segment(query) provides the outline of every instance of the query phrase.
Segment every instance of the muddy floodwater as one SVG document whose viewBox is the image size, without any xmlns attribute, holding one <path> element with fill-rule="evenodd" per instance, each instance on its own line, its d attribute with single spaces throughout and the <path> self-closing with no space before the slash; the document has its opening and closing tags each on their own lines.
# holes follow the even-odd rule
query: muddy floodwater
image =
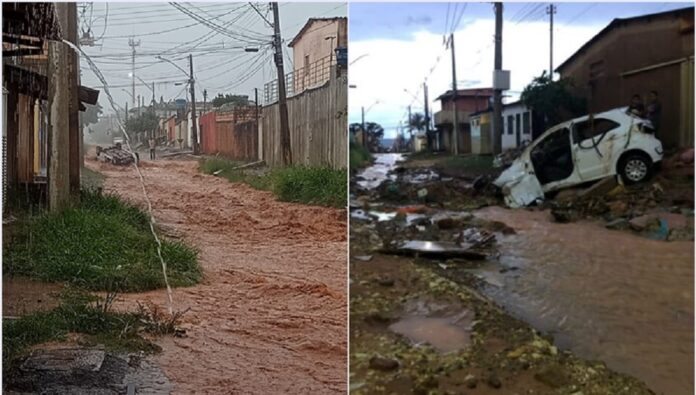
<svg viewBox="0 0 696 395">
<path fill-rule="evenodd" d="M 694 390 L 693 280 L 694 242 L 669 242 L 655 241 L 624 232 L 608 230 L 590 221 L 565 224 L 552 223 L 548 212 L 504 209 L 498 206 L 477 211 L 478 217 L 505 222 L 516 230 L 518 234 L 498 237 L 499 262 L 476 271 L 487 283 L 483 291 L 514 315 L 553 335 L 558 346 L 571 350 L 580 357 L 605 361 L 610 368 L 640 378 L 659 394 L 692 394 Z M 501 273 L 500 266 L 517 269 Z"/>
<path fill-rule="evenodd" d="M 366 168 L 360 173 L 358 175 L 358 185 L 365 189 L 371 189 L 375 188 L 388 179 L 396 179 L 396 175 L 389 173 L 396 168 L 398 163 L 404 160 L 403 154 L 374 154 L 374 164 Z"/>
</svg>

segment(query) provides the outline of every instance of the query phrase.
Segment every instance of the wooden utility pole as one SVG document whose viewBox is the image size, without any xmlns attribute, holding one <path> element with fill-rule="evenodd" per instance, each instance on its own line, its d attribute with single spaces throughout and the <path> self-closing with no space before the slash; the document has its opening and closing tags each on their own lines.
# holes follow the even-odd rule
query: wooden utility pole
<svg viewBox="0 0 696 395">
<path fill-rule="evenodd" d="M 556 12 L 556 7 L 554 4 L 550 4 L 546 10 L 550 17 L 550 54 L 549 73 L 549 77 L 552 81 L 553 79 L 553 33 L 554 15 Z"/>
<path fill-rule="evenodd" d="M 428 102 L 428 87 L 426 82 L 423 83 L 424 93 L 424 113 L 426 123 L 425 127 L 428 149 L 432 149 L 432 144 L 430 130 L 430 122 Z"/>
<path fill-rule="evenodd" d="M 459 124 L 457 104 L 457 100 L 458 94 L 457 90 L 456 67 L 455 46 L 453 33 L 451 33 L 449 43 L 451 47 L 452 67 L 452 87 L 453 91 L 452 96 L 453 118 L 453 123 L 452 144 L 454 156 L 459 154 L 458 144 L 459 130 Z"/>
<path fill-rule="evenodd" d="M 70 182 L 69 175 L 70 162 L 69 113 L 70 92 L 69 87 L 70 80 L 69 49 L 65 43 L 57 41 L 48 40 L 48 92 L 49 122 L 48 185 L 48 206 L 51 211 L 60 210 L 66 207 L 69 203 Z"/>
<path fill-rule="evenodd" d="M 69 176 L 69 191 L 75 195 L 79 195 L 80 185 L 80 169 L 82 165 L 81 150 L 81 135 L 79 115 L 79 84 L 78 80 L 79 74 L 79 59 L 77 53 L 68 46 L 66 55 L 68 62 L 66 71 L 68 80 L 66 100 L 68 100 L 68 107 L 67 111 L 69 118 L 68 122 Z M 78 46 L 77 3 L 56 3 L 56 15 L 66 40 Z"/>
<path fill-rule="evenodd" d="M 189 55 L 190 73 L 190 91 L 192 106 L 192 128 L 193 150 L 193 154 L 197 156 L 200 152 L 199 147 L 198 136 L 198 132 L 196 110 L 195 87 L 195 83 L 193 71 L 193 65 L 192 54 Z"/>
<path fill-rule="evenodd" d="M 502 152 L 502 135 L 503 131 L 502 112 L 502 90 L 497 87 L 494 87 L 493 120 L 493 148 L 494 154 L 498 154 Z M 495 54 L 494 63 L 495 73 L 499 73 L 502 69 L 502 46 L 503 4 L 499 2 L 494 3 L 495 11 Z"/>
<path fill-rule="evenodd" d="M 278 78 L 278 101 L 280 114 L 280 133 L 283 156 L 283 163 L 287 166 L 292 164 L 292 157 L 289 126 L 286 92 L 284 67 L 283 62 L 283 54 L 281 44 L 281 38 L 279 17 L 278 2 L 270 2 L 273 11 L 274 43 L 275 54 L 274 55 Z"/>
</svg>

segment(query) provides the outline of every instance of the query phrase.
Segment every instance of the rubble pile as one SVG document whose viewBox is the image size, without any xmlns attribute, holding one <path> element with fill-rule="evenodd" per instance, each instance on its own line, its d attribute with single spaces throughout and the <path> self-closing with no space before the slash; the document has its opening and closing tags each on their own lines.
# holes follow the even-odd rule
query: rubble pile
<svg viewBox="0 0 696 395">
<path fill-rule="evenodd" d="M 493 163 L 493 167 L 498 168 L 505 168 L 511 165 L 522 153 L 525 150 L 529 143 L 528 141 L 521 143 L 519 147 L 512 148 L 505 151 L 495 157 Z"/>
<path fill-rule="evenodd" d="M 134 155 L 129 151 L 123 148 L 121 144 L 117 143 L 116 145 L 105 148 L 98 146 L 96 147 L 97 159 L 102 162 L 105 162 L 121 166 L 125 166 L 129 165 L 134 162 Z M 137 153 L 136 156 L 137 159 Z"/>
<path fill-rule="evenodd" d="M 615 177 L 609 177 L 582 191 L 568 190 L 558 194 L 554 200 L 548 202 L 554 220 L 563 223 L 590 218 L 601 218 L 606 222 L 605 226 L 610 229 L 631 230 L 653 239 L 664 240 L 693 240 L 693 200 L 685 199 L 678 194 L 672 193 L 674 188 L 668 180 L 663 179 L 650 183 L 627 186 L 618 184 Z"/>
</svg>

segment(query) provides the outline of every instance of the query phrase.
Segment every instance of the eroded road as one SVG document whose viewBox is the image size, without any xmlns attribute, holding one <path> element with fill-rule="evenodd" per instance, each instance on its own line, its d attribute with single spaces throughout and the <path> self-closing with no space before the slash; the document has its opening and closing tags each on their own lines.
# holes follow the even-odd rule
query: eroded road
<svg viewBox="0 0 696 395">
<path fill-rule="evenodd" d="M 157 341 L 164 350 L 154 358 L 174 384 L 175 393 L 187 394 L 194 393 L 346 393 L 347 308 L 346 287 L 346 211 L 278 202 L 271 193 L 197 172 L 197 161 L 177 160 L 140 163 L 158 225 L 170 236 L 180 237 L 199 250 L 199 260 L 204 272 L 204 279 L 198 286 L 173 289 L 175 311 L 190 309 L 182 318 L 186 337 L 167 337 Z M 88 161 L 87 166 L 106 175 L 104 189 L 138 204 L 145 202 L 139 180 L 132 167 L 120 167 Z M 131 309 L 136 301 L 155 304 L 166 310 L 166 292 L 160 291 L 124 295 L 120 306 Z"/>
</svg>

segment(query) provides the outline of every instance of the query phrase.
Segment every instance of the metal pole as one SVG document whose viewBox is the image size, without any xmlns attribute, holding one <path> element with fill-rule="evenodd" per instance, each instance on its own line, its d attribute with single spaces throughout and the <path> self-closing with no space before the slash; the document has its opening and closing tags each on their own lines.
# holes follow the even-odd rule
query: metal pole
<svg viewBox="0 0 696 395">
<path fill-rule="evenodd" d="M 195 82 L 193 72 L 193 65 L 192 54 L 189 55 L 190 73 L 190 80 L 189 78 L 190 86 L 190 90 L 192 106 L 192 127 L 193 149 L 193 154 L 197 156 L 200 152 L 198 138 L 198 133 L 196 111 L 195 86 Z"/>
<path fill-rule="evenodd" d="M 452 61 L 452 84 L 453 94 L 452 98 L 453 114 L 452 144 L 454 156 L 459 154 L 458 140 L 459 132 L 459 123 L 457 105 L 457 90 L 456 67 L 455 45 L 454 40 L 454 36 L 452 32 L 450 35 L 450 41 Z"/>
<path fill-rule="evenodd" d="M 363 105 L 361 108 L 362 124 L 361 122 L 362 135 L 362 139 L 363 147 L 367 147 L 367 134 L 365 128 L 365 110 Z"/>
<path fill-rule="evenodd" d="M 494 138 L 493 145 L 494 153 L 498 154 L 502 152 L 502 135 L 503 131 L 502 114 L 502 90 L 496 88 L 494 91 L 493 133 Z M 494 67 L 496 72 L 502 70 L 502 33 L 503 21 L 502 17 L 503 11 L 503 5 L 500 1 L 495 3 L 495 50 Z"/>
<path fill-rule="evenodd" d="M 549 77 L 552 81 L 553 79 L 553 33 L 554 15 L 556 12 L 556 8 L 554 4 L 550 4 L 548 8 L 547 7 L 547 12 L 550 16 L 550 50 Z"/>
</svg>

